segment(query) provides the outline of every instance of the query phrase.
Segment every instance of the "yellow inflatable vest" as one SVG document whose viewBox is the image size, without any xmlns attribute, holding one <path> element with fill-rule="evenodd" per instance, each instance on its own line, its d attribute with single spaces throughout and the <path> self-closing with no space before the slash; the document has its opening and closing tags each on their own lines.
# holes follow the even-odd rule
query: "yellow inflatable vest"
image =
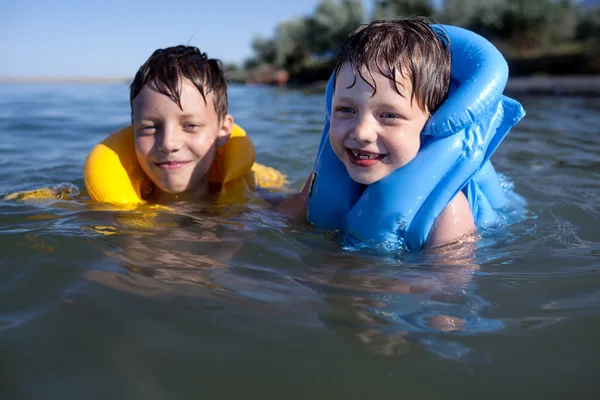
<svg viewBox="0 0 600 400">
<path fill-rule="evenodd" d="M 114 133 L 93 148 L 84 164 L 84 181 L 90 197 L 95 201 L 125 206 L 144 204 L 153 185 L 140 166 L 135 153 L 134 133 L 132 127 L 128 126 Z M 221 185 L 221 199 L 228 202 L 241 200 L 246 192 L 257 188 L 274 189 L 282 188 L 287 182 L 285 176 L 275 169 L 254 162 L 255 150 L 253 143 L 241 127 L 235 124 L 231 136 L 224 146 L 217 149 L 216 160 L 210 171 L 210 183 Z"/>
<path fill-rule="evenodd" d="M 146 203 L 146 198 L 152 192 L 153 184 L 144 172 L 138 162 L 135 150 L 134 133 L 132 127 L 128 126 L 110 135 L 91 150 L 84 164 L 84 180 L 89 196 L 95 201 L 115 205 L 121 208 L 135 208 Z M 209 179 L 212 184 L 220 185 L 220 201 L 226 203 L 243 201 L 248 193 L 258 188 L 269 189 L 282 189 L 288 182 L 284 174 L 273 168 L 255 162 L 255 149 L 252 141 L 241 127 L 235 124 L 231 136 L 223 147 L 217 149 L 216 159 L 210 171 Z M 33 200 L 42 200 L 57 197 L 56 192 L 49 188 L 10 194 L 4 199 Z"/>
</svg>

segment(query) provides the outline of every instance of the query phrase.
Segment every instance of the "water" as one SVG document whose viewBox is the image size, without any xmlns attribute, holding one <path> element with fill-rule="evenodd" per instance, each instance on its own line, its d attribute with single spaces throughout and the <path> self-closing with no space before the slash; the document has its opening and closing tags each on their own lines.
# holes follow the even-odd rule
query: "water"
<svg viewBox="0 0 600 400">
<path fill-rule="evenodd" d="M 337 239 L 273 213 L 259 201 L 220 209 L 210 202 L 190 205 L 176 214 L 160 213 L 149 221 L 147 214 L 115 211 L 87 203 L 81 172 L 87 151 L 105 136 L 129 122 L 127 85 L 8 84 L 0 86 L 0 195 L 71 181 L 83 191 L 81 199 L 31 203 L 0 200 L 0 397 L 4 399 L 105 398 L 148 399 L 181 398 L 336 398 L 357 399 L 399 396 L 407 398 L 598 398 L 600 315 L 600 140 L 598 135 L 600 98 L 516 96 L 529 113 L 501 145 L 493 159 L 497 170 L 505 174 L 528 203 L 525 219 L 506 228 L 484 232 L 476 249 L 461 247 L 448 254 L 397 254 L 344 249 Z M 286 172 L 294 188 L 299 188 L 312 167 L 323 121 L 323 94 L 270 88 L 233 86 L 230 93 L 231 113 L 256 141 L 257 160 Z"/>
</svg>

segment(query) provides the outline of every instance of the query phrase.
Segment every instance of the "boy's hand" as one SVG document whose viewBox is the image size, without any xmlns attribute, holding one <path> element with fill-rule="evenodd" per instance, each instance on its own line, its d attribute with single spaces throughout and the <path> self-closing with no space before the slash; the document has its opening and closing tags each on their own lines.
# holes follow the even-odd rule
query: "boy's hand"
<svg viewBox="0 0 600 400">
<path fill-rule="evenodd" d="M 308 199 L 309 196 L 312 173 L 311 173 L 308 178 L 305 182 L 300 192 L 290 195 L 286 197 L 278 204 L 273 207 L 278 212 L 285 214 L 294 218 L 305 218 L 306 214 Z"/>
</svg>

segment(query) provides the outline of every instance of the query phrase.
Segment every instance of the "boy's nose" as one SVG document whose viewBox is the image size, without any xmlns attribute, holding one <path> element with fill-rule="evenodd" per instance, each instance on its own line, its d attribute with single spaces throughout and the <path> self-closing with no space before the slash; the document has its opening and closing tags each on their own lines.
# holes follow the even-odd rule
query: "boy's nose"
<svg viewBox="0 0 600 400">
<path fill-rule="evenodd" d="M 362 143 L 370 143 L 376 140 L 377 136 L 375 128 L 370 122 L 363 118 L 355 125 L 351 132 L 350 137 L 357 142 Z"/>
<path fill-rule="evenodd" d="M 169 153 L 174 152 L 180 149 L 182 145 L 181 137 L 175 128 L 167 126 L 165 126 L 158 142 L 158 150 L 165 153 Z"/>
</svg>

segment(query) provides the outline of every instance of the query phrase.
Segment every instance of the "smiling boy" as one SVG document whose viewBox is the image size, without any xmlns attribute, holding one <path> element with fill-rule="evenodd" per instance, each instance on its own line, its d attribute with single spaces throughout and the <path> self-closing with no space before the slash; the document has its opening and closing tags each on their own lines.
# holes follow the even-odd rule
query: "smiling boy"
<svg viewBox="0 0 600 400">
<path fill-rule="evenodd" d="M 155 51 L 137 73 L 130 88 L 130 100 L 137 158 L 142 169 L 155 185 L 149 199 L 161 202 L 173 200 L 183 201 L 196 200 L 206 195 L 210 188 L 209 173 L 216 157 L 216 149 L 224 145 L 231 133 L 234 125 L 233 117 L 228 113 L 227 82 L 217 60 L 209 58 L 193 46 L 177 46 Z"/>
<path fill-rule="evenodd" d="M 337 57 L 334 75 L 334 86 L 329 134 L 330 144 L 336 155 L 343 163 L 352 180 L 363 185 L 372 185 L 409 163 L 418 154 L 421 144 L 421 132 L 431 115 L 441 106 L 448 92 L 450 81 L 451 58 L 447 40 L 439 36 L 426 19 L 417 17 L 374 22 L 360 27 L 350 35 Z M 426 243 L 427 248 L 435 247 L 470 236 L 475 230 L 475 224 L 466 195 L 459 191 L 437 218 Z M 310 184 L 308 180 L 300 194 L 287 199 L 280 205 L 280 209 L 305 216 Z"/>
</svg>

